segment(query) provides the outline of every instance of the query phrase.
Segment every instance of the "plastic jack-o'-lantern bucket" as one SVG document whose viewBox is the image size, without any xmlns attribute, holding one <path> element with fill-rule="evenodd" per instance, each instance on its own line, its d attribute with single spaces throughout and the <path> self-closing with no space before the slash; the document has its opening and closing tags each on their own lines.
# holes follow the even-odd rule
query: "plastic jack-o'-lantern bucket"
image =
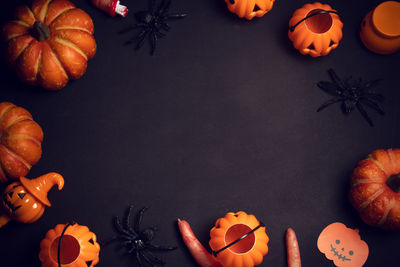
<svg viewBox="0 0 400 267">
<path fill-rule="evenodd" d="M 394 1 L 387 1 L 378 5 L 374 10 L 369 12 L 362 21 L 360 36 L 363 43 L 370 50 L 378 54 L 390 54 L 400 50 L 400 2 Z"/>
<path fill-rule="evenodd" d="M 276 0 L 225 0 L 225 1 L 230 12 L 235 13 L 238 17 L 243 18 L 247 18 L 245 19 L 250 20 L 256 17 L 261 17 L 271 10 L 275 1 Z"/>
<path fill-rule="evenodd" d="M 303 55 L 308 54 L 313 57 L 324 56 L 330 53 L 333 49 L 337 48 L 342 37 L 342 32 L 343 24 L 340 19 L 337 12 L 328 5 L 317 2 L 305 4 L 302 8 L 296 10 L 289 22 L 289 28 L 288 37 L 293 42 L 293 46 Z"/>
<path fill-rule="evenodd" d="M 99 255 L 100 247 L 96 240 L 96 235 L 90 231 L 88 227 L 79 225 L 75 223 L 69 223 L 67 224 L 60 224 L 47 232 L 45 237 L 40 244 L 41 249 L 39 254 L 39 258 L 42 263 L 42 267 L 77 267 L 86 266 L 91 267 L 96 265 L 99 261 Z"/>
<path fill-rule="evenodd" d="M 217 220 L 215 226 L 211 229 L 210 234 L 211 239 L 209 243 L 215 257 L 224 267 L 252 267 L 261 264 L 264 256 L 268 253 L 268 245 L 269 239 L 266 233 L 264 224 L 258 221 L 254 215 L 249 215 L 242 211 L 235 213 L 227 213 L 224 217 Z"/>
<path fill-rule="evenodd" d="M 7 186 L 2 195 L 2 211 L 0 215 L 0 228 L 10 221 L 12 219 L 18 222 L 25 223 L 32 223 L 38 220 L 42 216 L 46 206 L 50 207 L 51 205 L 47 197 L 47 193 L 54 185 L 58 185 L 58 189 L 61 190 L 64 184 L 64 179 L 60 174 L 52 172 L 31 180 L 24 177 L 20 177 L 20 180 Z"/>
</svg>

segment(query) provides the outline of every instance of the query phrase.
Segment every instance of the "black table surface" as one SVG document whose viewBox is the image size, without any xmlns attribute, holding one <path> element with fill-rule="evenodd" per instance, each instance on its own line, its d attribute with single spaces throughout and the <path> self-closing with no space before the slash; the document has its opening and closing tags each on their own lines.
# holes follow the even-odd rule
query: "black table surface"
<svg viewBox="0 0 400 267">
<path fill-rule="evenodd" d="M 150 206 L 144 217 L 143 227 L 158 226 L 154 244 L 179 246 L 174 252 L 157 254 L 167 262 L 166 266 L 197 266 L 180 238 L 176 222 L 177 218 L 188 220 L 200 241 L 208 248 L 209 232 L 216 220 L 230 211 L 246 211 L 264 222 L 270 239 L 269 252 L 260 266 L 286 266 L 285 229 L 293 227 L 298 235 L 303 266 L 334 266 L 317 250 L 316 241 L 321 230 L 330 223 L 338 221 L 360 230 L 360 236 L 369 244 L 370 254 L 365 266 L 384 267 L 398 266 L 400 233 L 379 230 L 363 223 L 348 201 L 349 177 L 356 163 L 375 149 L 400 147 L 400 119 L 400 53 L 387 56 L 376 55 L 365 48 L 359 38 L 360 23 L 365 14 L 377 5 L 380 1 L 326 1 L 339 11 L 344 24 L 343 37 L 338 48 L 325 57 L 315 58 L 304 56 L 294 49 L 287 36 L 288 21 L 295 10 L 303 5 L 305 1 L 277 1 L 271 11 L 263 17 L 250 21 L 239 19 L 228 11 L 223 0 L 174 0 L 170 11 L 189 13 L 184 20 L 170 22 L 172 28 L 165 38 L 159 41 L 155 55 L 150 57 L 148 42 L 138 51 L 124 44 L 134 33 L 119 34 L 121 30 L 135 23 L 134 13 L 147 7 L 147 2 L 125 0 L 131 11 L 126 18 L 112 18 L 92 6 L 89 1 L 73 1 L 93 18 L 98 49 L 96 56 L 89 63 L 85 75 L 56 93 L 23 84 L 2 60 L 1 67 L 1 101 L 10 101 L 29 110 L 44 131 L 43 156 L 27 176 L 32 178 L 54 170 L 65 177 L 65 187 L 60 193 L 54 188 L 48 196 L 54 206 L 47 208 L 40 221 L 27 225 L 11 222 L 0 230 L 0 266 L 39 266 L 39 244 L 46 232 L 57 224 L 73 220 L 90 228 L 101 242 L 113 235 L 112 217 L 123 214 L 131 203 L 136 210 L 144 206 Z M 340 105 L 335 105 L 319 113 L 315 110 L 330 97 L 315 86 L 319 80 L 330 80 L 326 71 L 333 67 L 340 77 L 350 76 L 384 80 L 375 88 L 385 96 L 385 117 L 370 110 L 375 126 L 371 128 L 356 110 L 346 117 L 340 112 Z M 99 266 L 137 266 L 134 256 L 126 256 L 115 246 L 101 247 Z M 3 1 L 0 11 L 1 22 L 9 20 L 13 9 L 25 1 Z"/>
</svg>

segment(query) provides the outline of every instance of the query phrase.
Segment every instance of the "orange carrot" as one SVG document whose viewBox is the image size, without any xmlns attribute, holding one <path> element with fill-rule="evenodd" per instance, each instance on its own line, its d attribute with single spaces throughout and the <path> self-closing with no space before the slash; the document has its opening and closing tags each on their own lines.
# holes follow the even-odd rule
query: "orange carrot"
<svg viewBox="0 0 400 267">
<path fill-rule="evenodd" d="M 298 243 L 296 235 L 293 229 L 289 228 L 286 232 L 286 237 L 287 255 L 287 259 L 288 267 L 301 267 L 301 263 L 300 252 Z"/>
<path fill-rule="evenodd" d="M 178 219 L 178 224 L 180 232 L 184 241 L 190 252 L 198 264 L 202 267 L 223 267 L 204 247 L 199 241 L 194 234 L 190 226 L 187 221 L 182 220 Z"/>
</svg>

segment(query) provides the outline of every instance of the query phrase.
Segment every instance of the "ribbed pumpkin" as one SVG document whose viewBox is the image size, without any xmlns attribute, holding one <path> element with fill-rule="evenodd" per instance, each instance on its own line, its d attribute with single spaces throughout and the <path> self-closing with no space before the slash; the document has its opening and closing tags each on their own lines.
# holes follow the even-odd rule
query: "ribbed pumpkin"
<svg viewBox="0 0 400 267">
<path fill-rule="evenodd" d="M 261 264 L 264 256 L 268 253 L 268 245 L 269 239 L 265 231 L 265 227 L 263 226 L 233 245 L 220 252 L 216 255 L 216 259 L 225 267 L 250 267 Z M 254 215 L 249 215 L 242 211 L 236 213 L 228 212 L 225 217 L 217 219 L 215 226 L 211 229 L 210 234 L 211 239 L 209 243 L 211 249 L 215 252 L 220 250 L 236 240 L 242 237 L 260 225 L 260 223 Z"/>
<path fill-rule="evenodd" d="M 42 263 L 42 267 L 59 267 L 58 262 L 58 254 L 59 240 L 65 229 L 64 235 L 62 237 L 60 249 L 60 260 L 61 266 L 70 267 L 91 267 L 96 265 L 99 261 L 99 256 L 100 246 L 96 240 L 96 235 L 90 231 L 88 227 L 77 224 L 68 225 L 64 224 L 59 224 L 53 229 L 49 230 L 46 234 L 45 238 L 41 241 L 40 246 L 39 258 Z"/>
<path fill-rule="evenodd" d="M 380 227 L 389 230 L 400 230 L 400 149 L 390 149 L 386 150 L 375 150 L 364 160 L 360 161 L 354 170 L 351 177 L 351 183 L 350 200 L 352 204 L 359 213 L 363 221 L 369 225 Z"/>
<path fill-rule="evenodd" d="M 42 152 L 41 145 L 43 138 L 43 133 L 41 128 L 33 119 L 31 114 L 25 109 L 8 102 L 0 102 L 0 134 L 1 138 L 0 147 L 0 182 L 4 182 L 11 179 L 17 179 L 21 176 L 25 176 L 33 165 L 39 161 Z"/>
<path fill-rule="evenodd" d="M 275 1 L 276 0 L 225 0 L 225 1 L 230 12 L 235 13 L 238 17 L 243 18 L 245 18 L 249 20 L 253 19 L 255 17 L 261 17 L 271 10 Z"/>
<path fill-rule="evenodd" d="M 337 12 L 328 5 L 316 2 L 311 4 L 310 3 L 306 4 L 301 8 L 296 10 L 289 22 L 289 28 L 288 37 L 293 42 L 293 46 L 302 54 L 304 55 L 308 54 L 313 57 L 324 56 L 330 53 L 333 49 L 337 48 L 342 37 L 342 32 L 343 24 L 336 13 L 331 13 L 315 14 L 319 12 Z"/>
<path fill-rule="evenodd" d="M 13 20 L 5 24 L 2 29 L 3 39 L 7 41 L 6 52 L 6 57 L 10 64 L 15 67 L 21 79 L 25 82 L 35 85 L 39 85 L 47 89 L 56 90 L 60 89 L 66 85 L 69 79 L 77 79 L 83 75 L 87 66 L 87 60 L 91 59 L 96 53 L 96 44 L 92 35 L 94 31 L 93 23 L 89 15 L 82 10 L 77 8 L 70 2 L 66 0 L 34 0 L 32 4 L 32 8 L 25 6 L 18 7 L 15 12 Z"/>
</svg>

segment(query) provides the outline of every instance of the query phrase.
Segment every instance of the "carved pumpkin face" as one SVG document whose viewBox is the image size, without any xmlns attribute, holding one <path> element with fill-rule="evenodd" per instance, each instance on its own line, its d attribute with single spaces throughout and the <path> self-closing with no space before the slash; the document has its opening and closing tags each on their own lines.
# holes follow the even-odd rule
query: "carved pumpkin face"
<svg viewBox="0 0 400 267">
<path fill-rule="evenodd" d="M 4 209 L 12 219 L 21 222 L 26 223 L 30 223 L 36 221 L 43 213 L 45 208 L 43 204 L 25 189 L 23 185 L 19 182 L 14 182 L 7 187 L 3 193 L 2 197 L 2 201 Z"/>
<path fill-rule="evenodd" d="M 358 231 L 347 227 L 341 223 L 333 223 L 326 227 L 321 233 L 319 237 L 317 242 L 318 248 L 328 259 L 333 260 L 335 265 L 341 267 L 346 267 L 363 266 L 366 261 L 368 257 L 369 251 L 368 245 L 359 237 Z"/>
<path fill-rule="evenodd" d="M 256 16 L 256 17 L 260 17 L 264 16 L 267 12 L 271 10 L 275 0 L 225 0 L 226 3 L 230 12 L 235 13 L 238 17 L 243 18 L 250 20 Z"/>
<path fill-rule="evenodd" d="M 330 53 L 330 51 L 338 47 L 339 42 L 342 38 L 342 30 L 343 24 L 336 13 L 319 13 L 322 12 L 336 12 L 328 5 L 317 2 L 312 4 L 306 4 L 301 8 L 296 10 L 289 22 L 290 29 L 288 33 L 289 39 L 293 42 L 293 46 L 303 55 L 308 54 L 313 57 L 324 56 Z M 313 15 L 317 13 L 321 14 Z"/>
<path fill-rule="evenodd" d="M 61 241 L 60 252 L 61 250 L 60 259 L 61 266 L 76 267 L 81 267 L 83 266 L 92 267 L 98 264 L 99 260 L 99 256 L 100 246 L 97 241 L 96 236 L 93 232 L 90 232 L 89 228 L 86 226 L 76 224 L 70 225 L 60 224 L 47 232 L 45 238 L 41 241 L 40 246 L 39 258 L 42 263 L 42 267 L 54 267 L 58 266 L 58 249 L 60 237 L 64 235 Z"/>
</svg>

